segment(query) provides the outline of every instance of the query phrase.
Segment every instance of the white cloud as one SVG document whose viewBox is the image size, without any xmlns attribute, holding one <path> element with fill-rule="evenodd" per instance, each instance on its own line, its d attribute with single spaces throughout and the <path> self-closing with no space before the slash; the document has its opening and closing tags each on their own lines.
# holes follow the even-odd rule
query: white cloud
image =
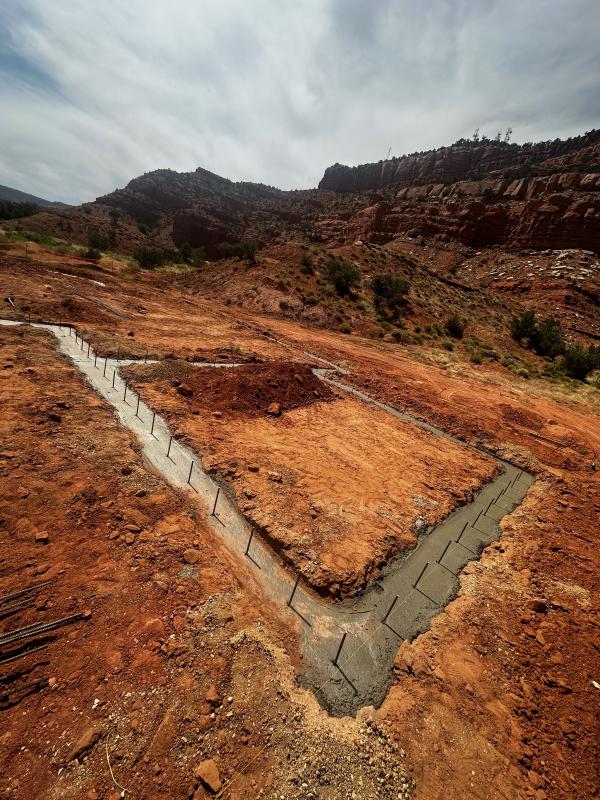
<svg viewBox="0 0 600 800">
<path fill-rule="evenodd" d="M 594 0 L 527 0 L 479 0 L 298 0 L 169 0 L 60 0 L 10 0 L 0 23 L 0 99 L 3 121 L 0 131 L 0 182 L 53 199 L 80 202 L 112 190 L 142 172 L 164 167 L 185 171 L 201 166 L 231 179 L 261 181 L 286 188 L 315 186 L 326 166 L 333 162 L 358 163 L 384 158 L 390 145 L 396 154 L 445 144 L 479 127 L 490 135 L 511 124 L 519 141 L 573 135 L 598 124 L 599 100 L 597 82 L 600 64 L 595 35 L 600 26 L 600 5 Z"/>
</svg>

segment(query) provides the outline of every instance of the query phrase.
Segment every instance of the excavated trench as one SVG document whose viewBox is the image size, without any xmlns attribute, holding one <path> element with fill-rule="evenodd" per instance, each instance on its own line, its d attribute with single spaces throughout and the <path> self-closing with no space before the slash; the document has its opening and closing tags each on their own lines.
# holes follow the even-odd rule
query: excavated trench
<svg viewBox="0 0 600 800">
<path fill-rule="evenodd" d="M 360 596 L 344 603 L 327 603 L 306 588 L 299 579 L 255 532 L 235 503 L 203 469 L 198 454 L 174 438 L 165 420 L 154 412 L 131 390 L 119 375 L 119 368 L 128 362 L 100 358 L 69 327 L 34 322 L 33 327 L 49 331 L 56 337 L 59 350 L 82 372 L 90 386 L 113 407 L 121 423 L 136 434 L 145 458 L 172 484 L 198 497 L 208 510 L 208 522 L 231 552 L 249 564 L 255 577 L 272 602 L 298 624 L 303 663 L 298 682 L 311 689 L 329 712 L 336 715 L 353 714 L 364 705 L 381 705 L 390 684 L 394 659 L 401 640 L 411 640 L 429 628 L 431 621 L 457 593 L 460 571 L 469 561 L 478 558 L 483 548 L 500 536 L 500 520 L 522 501 L 534 478 L 507 462 L 499 461 L 502 471 L 495 479 L 483 487 L 472 502 L 456 510 L 444 522 L 422 534 L 417 548 L 391 559 L 379 578 Z M 439 437 L 466 445 L 448 434 L 329 377 L 330 369 L 315 369 L 319 378 Z M 0 320 L 1 325 L 23 324 L 9 320 Z"/>
</svg>

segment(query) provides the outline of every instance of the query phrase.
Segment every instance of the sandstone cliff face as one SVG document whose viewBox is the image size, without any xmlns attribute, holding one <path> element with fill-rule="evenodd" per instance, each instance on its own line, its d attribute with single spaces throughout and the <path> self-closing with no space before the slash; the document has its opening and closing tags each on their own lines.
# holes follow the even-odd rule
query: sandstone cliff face
<svg viewBox="0 0 600 800">
<path fill-rule="evenodd" d="M 460 181 L 481 179 L 486 176 L 500 177 L 526 177 L 531 174 L 557 172 L 563 162 L 573 169 L 588 164 L 595 158 L 599 166 L 598 149 L 600 142 L 600 131 L 592 131 L 584 135 L 570 139 L 521 145 L 498 142 L 482 142 L 476 143 L 464 141 L 432 151 L 404 156 L 385 161 L 352 167 L 336 164 L 327 168 L 318 188 L 341 192 L 352 192 L 378 189 L 393 185 L 399 188 L 424 184 L 451 184 Z"/>
<path fill-rule="evenodd" d="M 497 182 L 485 203 L 475 192 L 481 193 L 481 185 L 466 187 L 462 185 L 459 192 L 456 187 L 416 187 L 399 191 L 395 204 L 382 199 L 345 220 L 325 215 L 315 222 L 316 236 L 324 241 L 352 241 L 359 239 L 382 244 L 400 236 L 453 238 L 472 246 L 506 245 L 546 249 L 580 248 L 600 252 L 600 174 L 570 174 L 531 181 Z M 552 192 L 551 187 L 571 187 L 570 191 Z M 575 190 L 582 185 L 587 189 L 586 194 Z"/>
</svg>

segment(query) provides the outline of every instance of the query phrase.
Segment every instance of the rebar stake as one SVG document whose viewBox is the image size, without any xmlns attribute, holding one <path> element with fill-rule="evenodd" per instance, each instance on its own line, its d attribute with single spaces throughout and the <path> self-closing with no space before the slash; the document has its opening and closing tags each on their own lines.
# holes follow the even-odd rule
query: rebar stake
<svg viewBox="0 0 600 800">
<path fill-rule="evenodd" d="M 193 459 L 190 464 L 190 468 L 187 481 L 187 483 L 197 494 L 197 491 L 193 485 L 191 483 L 191 479 L 194 463 Z"/>
<path fill-rule="evenodd" d="M 456 577 L 457 577 L 456 573 L 442 563 L 444 557 L 449 549 L 450 545 L 454 543 L 453 540 L 450 539 L 447 543 L 442 554 L 436 562 L 440 567 Z"/>
<path fill-rule="evenodd" d="M 139 409 L 140 401 L 140 397 L 138 393 L 137 400 L 135 415 L 136 417 L 141 420 L 138 413 Z"/>
<path fill-rule="evenodd" d="M 292 592 L 287 604 L 289 608 L 290 607 L 292 606 L 293 599 L 295 595 L 296 590 L 300 580 L 300 574 L 298 574 L 297 578 L 294 585 Z"/>
<path fill-rule="evenodd" d="M 126 402 L 127 386 L 126 380 L 124 383 L 124 388 L 123 401 Z"/>
<path fill-rule="evenodd" d="M 213 506 L 211 513 L 211 516 L 216 516 L 216 509 L 220 493 L 221 488 L 222 487 L 218 486 Z"/>
<path fill-rule="evenodd" d="M 413 589 L 416 589 L 418 583 L 419 583 L 429 564 L 429 562 L 426 562 L 417 579 L 413 585 Z"/>
<path fill-rule="evenodd" d="M 113 370 L 112 386 L 113 390 L 115 387 L 116 369 Z"/>
<path fill-rule="evenodd" d="M 347 632 L 344 632 L 340 643 L 335 657 L 332 662 L 334 666 L 338 666 L 338 660 L 340 655 L 347 636 Z"/>
<path fill-rule="evenodd" d="M 105 361 L 103 371 L 103 377 L 106 377 L 107 358 L 108 357 L 105 357 Z"/>
<path fill-rule="evenodd" d="M 170 436 L 169 441 L 166 457 L 174 463 L 175 463 L 173 459 L 170 457 L 171 443 L 172 445 L 173 436 Z"/>
<path fill-rule="evenodd" d="M 91 344 L 89 343 L 88 342 L 87 353 L 87 357 L 89 358 Z"/>
<path fill-rule="evenodd" d="M 154 429 L 156 414 L 156 412 L 153 412 L 151 427 L 150 435 L 154 437 L 154 438 L 158 438 L 153 434 Z"/>
<path fill-rule="evenodd" d="M 94 367 L 97 368 L 97 355 L 98 354 L 94 353 Z"/>
<path fill-rule="evenodd" d="M 252 541 L 255 529 L 251 528 L 250 535 L 247 545 L 246 549 L 245 554 L 249 559 L 258 569 L 262 569 L 262 568 L 249 552 L 250 545 Z M 300 616 L 302 616 L 294 608 L 290 606 L 291 609 Z M 309 626 L 309 623 L 305 620 Z"/>
</svg>

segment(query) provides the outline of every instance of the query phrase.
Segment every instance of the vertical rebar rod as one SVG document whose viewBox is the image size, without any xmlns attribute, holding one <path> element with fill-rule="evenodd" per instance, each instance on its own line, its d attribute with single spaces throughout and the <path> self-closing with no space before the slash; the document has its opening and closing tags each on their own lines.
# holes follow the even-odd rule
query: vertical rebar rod
<svg viewBox="0 0 600 800">
<path fill-rule="evenodd" d="M 213 506 L 211 513 L 211 516 L 215 516 L 216 509 L 220 493 L 220 486 L 218 486 Z"/>
<path fill-rule="evenodd" d="M 155 420 L 156 416 L 156 412 L 153 412 L 150 435 L 151 435 L 155 438 L 156 438 L 153 432 L 154 430 Z"/>
<path fill-rule="evenodd" d="M 124 388 L 123 401 L 126 402 L 127 386 L 126 380 L 124 383 Z"/>
<path fill-rule="evenodd" d="M 173 460 L 170 456 L 171 445 L 172 443 L 173 438 L 174 437 L 170 436 L 169 441 L 166 457 L 173 461 Z"/>
<path fill-rule="evenodd" d="M 419 583 L 429 564 L 429 562 L 426 562 L 412 588 L 416 588 L 418 583 Z"/>
<path fill-rule="evenodd" d="M 340 643 L 335 657 L 332 662 L 335 666 L 339 665 L 338 664 L 338 660 L 340 655 L 347 636 L 347 632 L 344 632 Z"/>
<path fill-rule="evenodd" d="M 140 401 L 140 397 L 138 393 L 137 400 L 135 415 L 136 417 L 141 420 L 138 413 L 139 409 Z"/>
<path fill-rule="evenodd" d="M 296 590 L 300 580 L 300 575 L 298 574 L 297 578 L 294 585 L 292 592 L 287 604 L 289 608 L 290 607 L 292 606 L 293 599 L 295 595 Z"/>
<path fill-rule="evenodd" d="M 112 386 L 113 390 L 115 387 L 116 369 L 113 370 Z"/>
<path fill-rule="evenodd" d="M 108 357 L 105 357 L 105 361 L 103 371 L 103 377 L 106 377 L 107 358 Z"/>
</svg>

